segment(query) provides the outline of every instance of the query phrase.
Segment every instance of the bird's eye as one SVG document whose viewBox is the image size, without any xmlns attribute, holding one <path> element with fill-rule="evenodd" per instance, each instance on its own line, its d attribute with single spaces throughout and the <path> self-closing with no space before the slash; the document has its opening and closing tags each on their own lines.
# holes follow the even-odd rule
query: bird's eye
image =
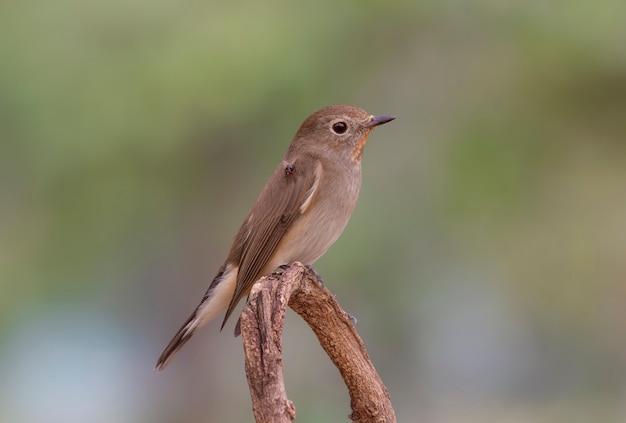
<svg viewBox="0 0 626 423">
<path fill-rule="evenodd" d="M 342 121 L 338 121 L 340 122 L 337 122 L 332 125 L 332 129 L 336 134 L 341 135 L 345 133 L 347 131 L 348 127 L 346 123 Z"/>
</svg>

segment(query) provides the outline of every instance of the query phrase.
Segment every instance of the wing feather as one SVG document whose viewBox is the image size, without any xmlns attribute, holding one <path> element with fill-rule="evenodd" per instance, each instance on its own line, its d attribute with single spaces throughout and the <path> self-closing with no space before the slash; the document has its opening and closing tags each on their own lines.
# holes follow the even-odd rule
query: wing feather
<svg viewBox="0 0 626 423">
<path fill-rule="evenodd" d="M 259 277 L 260 273 L 272 257 L 278 245 L 294 222 L 307 209 L 321 173 L 318 169 L 318 160 L 310 156 L 303 156 L 291 162 L 283 161 L 277 168 L 261 193 L 237 235 L 228 259 L 237 263 L 239 268 L 235 290 L 222 324 L 222 328 L 232 313 L 236 305 L 248 292 Z M 292 167 L 286 171 L 288 165 Z"/>
</svg>

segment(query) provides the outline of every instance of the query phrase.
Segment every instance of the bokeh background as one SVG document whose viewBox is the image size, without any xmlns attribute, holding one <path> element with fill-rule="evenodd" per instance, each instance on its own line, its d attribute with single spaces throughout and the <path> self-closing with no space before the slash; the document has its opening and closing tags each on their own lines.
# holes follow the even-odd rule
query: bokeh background
<svg viewBox="0 0 626 423">
<path fill-rule="evenodd" d="M 376 114 L 395 114 L 398 119 L 371 134 L 363 161 L 364 180 L 359 203 L 345 234 L 315 266 L 342 305 L 359 319 L 359 331 L 390 393 L 400 422 L 626 422 L 626 24 L 626 2 L 620 0 L 503 2 L 484 0 L 258 2 L 33 0 L 2 2 L 0 11 L 0 422 L 252 422 L 240 340 L 232 336 L 234 321 L 220 334 L 217 321 L 196 336 L 161 375 L 152 370 L 158 354 L 198 302 L 226 254 L 236 230 L 303 119 L 317 108 L 334 103 L 352 103 Z M 286 384 L 301 422 L 347 422 L 349 399 L 339 375 L 299 316 L 289 314 L 284 337 Z"/>
</svg>

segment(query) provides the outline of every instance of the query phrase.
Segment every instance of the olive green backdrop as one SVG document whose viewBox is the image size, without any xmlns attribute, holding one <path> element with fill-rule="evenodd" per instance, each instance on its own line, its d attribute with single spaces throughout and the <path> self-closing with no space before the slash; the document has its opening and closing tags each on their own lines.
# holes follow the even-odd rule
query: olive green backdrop
<svg viewBox="0 0 626 423">
<path fill-rule="evenodd" d="M 398 119 L 371 134 L 363 162 L 364 180 L 359 203 L 346 232 L 315 267 L 343 306 L 355 316 L 370 355 L 390 391 L 399 422 L 622 422 L 626 420 L 626 6 L 624 1 L 362 1 L 270 2 L 36 0 L 3 2 L 0 7 L 0 422 L 250 422 L 253 416 L 244 373 L 241 340 L 232 337 L 233 321 L 220 334 L 218 321 L 193 339 L 161 375 L 153 371 L 154 362 L 171 336 L 195 306 L 221 263 L 237 228 L 303 119 L 317 108 L 345 102 Z M 287 318 L 284 344 L 287 390 L 297 409 L 299 422 L 346 422 L 350 404 L 340 377 L 301 318 L 292 313 Z"/>
</svg>

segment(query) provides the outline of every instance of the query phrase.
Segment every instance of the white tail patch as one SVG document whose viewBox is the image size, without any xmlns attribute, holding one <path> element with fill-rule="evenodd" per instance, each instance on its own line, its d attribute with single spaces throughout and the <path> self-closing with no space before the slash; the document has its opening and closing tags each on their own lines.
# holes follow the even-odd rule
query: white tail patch
<svg viewBox="0 0 626 423">
<path fill-rule="evenodd" d="M 195 319 L 191 321 L 185 331 L 185 336 L 207 324 L 228 307 L 235 289 L 238 271 L 237 267 L 233 268 L 229 263 L 226 268 L 220 280 L 212 290 L 209 298 L 208 298 L 198 306 Z"/>
</svg>

